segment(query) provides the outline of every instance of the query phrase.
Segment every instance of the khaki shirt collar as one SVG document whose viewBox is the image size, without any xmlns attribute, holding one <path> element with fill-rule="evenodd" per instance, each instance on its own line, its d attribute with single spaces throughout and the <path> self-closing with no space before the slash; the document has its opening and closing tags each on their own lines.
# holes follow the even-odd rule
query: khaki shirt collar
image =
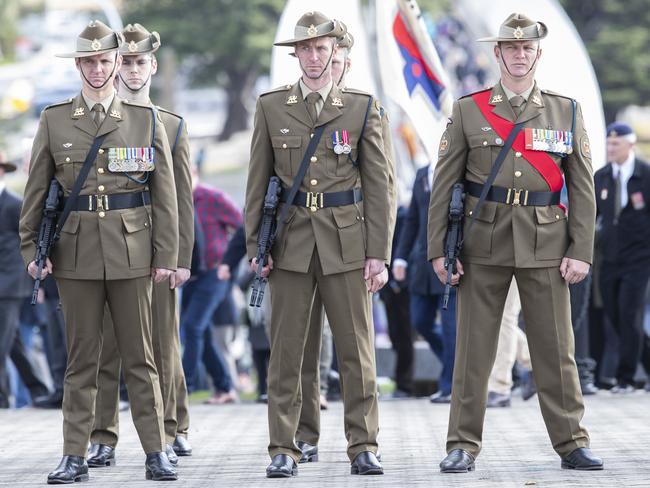
<svg viewBox="0 0 650 488">
<path fill-rule="evenodd" d="M 327 85 L 316 91 L 316 92 L 320 94 L 323 102 L 326 100 L 332 89 L 333 83 L 332 79 Z M 301 78 L 299 82 L 300 87 L 303 98 L 303 100 L 313 91 L 305 84 Z"/>
<path fill-rule="evenodd" d="M 105 113 L 108 114 L 111 105 L 115 97 L 115 93 L 114 91 L 107 97 L 99 101 L 95 101 L 87 97 L 85 93 L 84 94 L 82 90 L 82 97 L 88 108 L 91 112 L 96 103 L 101 103 L 104 108 Z"/>
<path fill-rule="evenodd" d="M 516 97 L 518 95 L 512 91 L 505 86 L 501 81 L 500 83 L 502 88 L 508 100 L 512 99 L 515 95 Z M 519 95 L 523 97 L 527 102 L 536 84 L 533 81 L 533 83 L 529 88 Z"/>
</svg>

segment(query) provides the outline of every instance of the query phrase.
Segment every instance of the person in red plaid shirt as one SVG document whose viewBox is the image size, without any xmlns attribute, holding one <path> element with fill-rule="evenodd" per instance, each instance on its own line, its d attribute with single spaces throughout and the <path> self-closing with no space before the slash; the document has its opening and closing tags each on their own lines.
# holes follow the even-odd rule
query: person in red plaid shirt
<svg viewBox="0 0 650 488">
<path fill-rule="evenodd" d="M 218 279 L 217 269 L 222 259 L 231 236 L 243 223 L 242 211 L 223 191 L 199 182 L 197 170 L 193 168 L 193 196 L 195 212 L 202 236 L 201 245 L 195 247 L 195 252 L 202 254 L 198 257 L 205 267 L 194 274 L 183 290 L 181 321 L 181 328 L 184 334 L 184 352 L 182 361 L 189 393 L 196 390 L 197 370 L 199 362 L 204 356 L 207 370 L 213 380 L 216 393 L 214 399 L 216 403 L 225 403 L 236 400 L 236 396 L 233 392 L 233 383 L 220 352 L 214 345 L 206 332 L 210 326 L 212 315 L 230 291 L 230 281 Z"/>
</svg>

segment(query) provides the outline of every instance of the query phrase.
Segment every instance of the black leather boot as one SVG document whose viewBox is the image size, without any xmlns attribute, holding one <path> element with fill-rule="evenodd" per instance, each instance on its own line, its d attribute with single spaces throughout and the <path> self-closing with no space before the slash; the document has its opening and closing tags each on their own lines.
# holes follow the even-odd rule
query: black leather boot
<svg viewBox="0 0 650 488">
<path fill-rule="evenodd" d="M 145 468 L 145 476 L 147 480 L 162 481 L 177 480 L 178 476 L 176 470 L 170 462 L 165 452 L 155 452 L 151 453 L 148 453 L 146 457 Z"/>
<path fill-rule="evenodd" d="M 64 455 L 58 467 L 48 475 L 47 482 L 49 484 L 70 484 L 75 482 L 88 481 L 89 477 L 88 472 L 88 466 L 83 457 L 77 456 L 72 456 Z"/>
</svg>

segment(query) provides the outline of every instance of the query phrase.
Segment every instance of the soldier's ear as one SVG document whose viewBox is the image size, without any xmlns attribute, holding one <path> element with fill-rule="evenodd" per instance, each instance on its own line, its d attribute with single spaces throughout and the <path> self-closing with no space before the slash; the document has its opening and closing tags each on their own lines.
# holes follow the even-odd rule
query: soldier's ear
<svg viewBox="0 0 650 488">
<path fill-rule="evenodd" d="M 493 50 L 495 58 L 496 58 L 497 62 L 500 62 L 501 60 L 501 50 L 499 42 L 494 45 L 494 50 Z"/>
<path fill-rule="evenodd" d="M 154 75 L 157 73 L 157 69 L 158 67 L 157 62 L 157 58 L 152 53 L 151 58 L 151 63 L 152 67 L 151 74 Z"/>
</svg>

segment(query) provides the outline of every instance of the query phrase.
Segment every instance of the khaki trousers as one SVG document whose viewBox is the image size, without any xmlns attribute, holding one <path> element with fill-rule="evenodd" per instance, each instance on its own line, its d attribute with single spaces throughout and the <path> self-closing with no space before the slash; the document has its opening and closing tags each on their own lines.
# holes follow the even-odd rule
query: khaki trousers
<svg viewBox="0 0 650 488">
<path fill-rule="evenodd" d="M 483 425 L 486 407 L 488 379 L 495 357 L 500 324 L 507 295 L 513 276 L 517 281 L 528 339 L 535 383 L 537 387 L 542 414 L 554 449 L 562 456 L 580 447 L 589 447 L 589 434 L 580 424 L 585 410 L 574 355 L 574 341 L 570 315 L 570 304 L 568 286 L 561 277 L 558 267 L 527 269 L 479 265 L 466 262 L 458 293 L 456 355 L 446 452 L 459 448 L 477 456 L 481 450 Z"/>
<path fill-rule="evenodd" d="M 66 325 L 68 361 L 64 382 L 63 416 L 64 454 L 85 457 L 94 419 L 98 366 L 102 337 L 104 311 L 107 304 L 112 315 L 118 351 L 124 362 L 124 375 L 129 394 L 132 399 L 131 408 L 132 417 L 145 453 L 164 451 L 163 408 L 159 382 L 153 355 L 151 328 L 151 277 L 145 277 L 121 280 L 91 280 L 57 279 Z"/>
<path fill-rule="evenodd" d="M 301 370 L 309 326 L 310 315 L 315 295 L 319 294 L 329 320 L 337 351 L 343 387 L 344 417 L 348 441 L 347 453 L 351 461 L 362 451 L 377 452 L 378 408 L 373 326 L 371 315 L 371 298 L 366 288 L 362 269 L 323 276 L 317 252 L 315 249 L 308 273 L 298 273 L 275 268 L 270 276 L 272 314 L 271 329 L 271 353 L 269 366 L 268 387 L 269 402 L 268 413 L 270 441 L 269 452 L 271 457 L 280 454 L 290 455 L 297 463 L 302 454 L 294 442 L 298 426 L 302 403 Z"/>
<path fill-rule="evenodd" d="M 499 333 L 496 357 L 488 382 L 488 390 L 494 392 L 509 396 L 513 385 L 512 374 L 512 368 L 517 360 L 526 371 L 531 369 L 530 357 L 526 335 L 518 325 L 521 303 L 516 283 L 513 278 L 506 300 Z"/>
<path fill-rule="evenodd" d="M 170 290 L 168 282 L 153 284 L 152 317 L 152 344 L 155 363 L 159 378 L 164 411 L 164 429 L 167 444 L 173 444 L 178 428 L 177 406 L 179 389 L 176 385 L 176 372 L 179 368 L 182 376 L 182 369 L 180 351 L 179 324 L 177 308 L 177 294 L 175 290 Z M 104 318 L 104 337 L 100 357 L 100 366 L 98 374 L 98 388 L 93 429 L 90 442 L 106 444 L 115 447 L 119 436 L 119 381 L 121 364 L 110 310 L 107 309 Z M 130 396 L 131 405 L 137 400 Z M 180 409 L 187 412 L 187 408 L 184 404 Z M 184 377 L 180 389 L 185 385 Z M 184 402 L 188 401 L 185 393 Z M 185 417 L 184 423 L 189 423 Z"/>
</svg>

